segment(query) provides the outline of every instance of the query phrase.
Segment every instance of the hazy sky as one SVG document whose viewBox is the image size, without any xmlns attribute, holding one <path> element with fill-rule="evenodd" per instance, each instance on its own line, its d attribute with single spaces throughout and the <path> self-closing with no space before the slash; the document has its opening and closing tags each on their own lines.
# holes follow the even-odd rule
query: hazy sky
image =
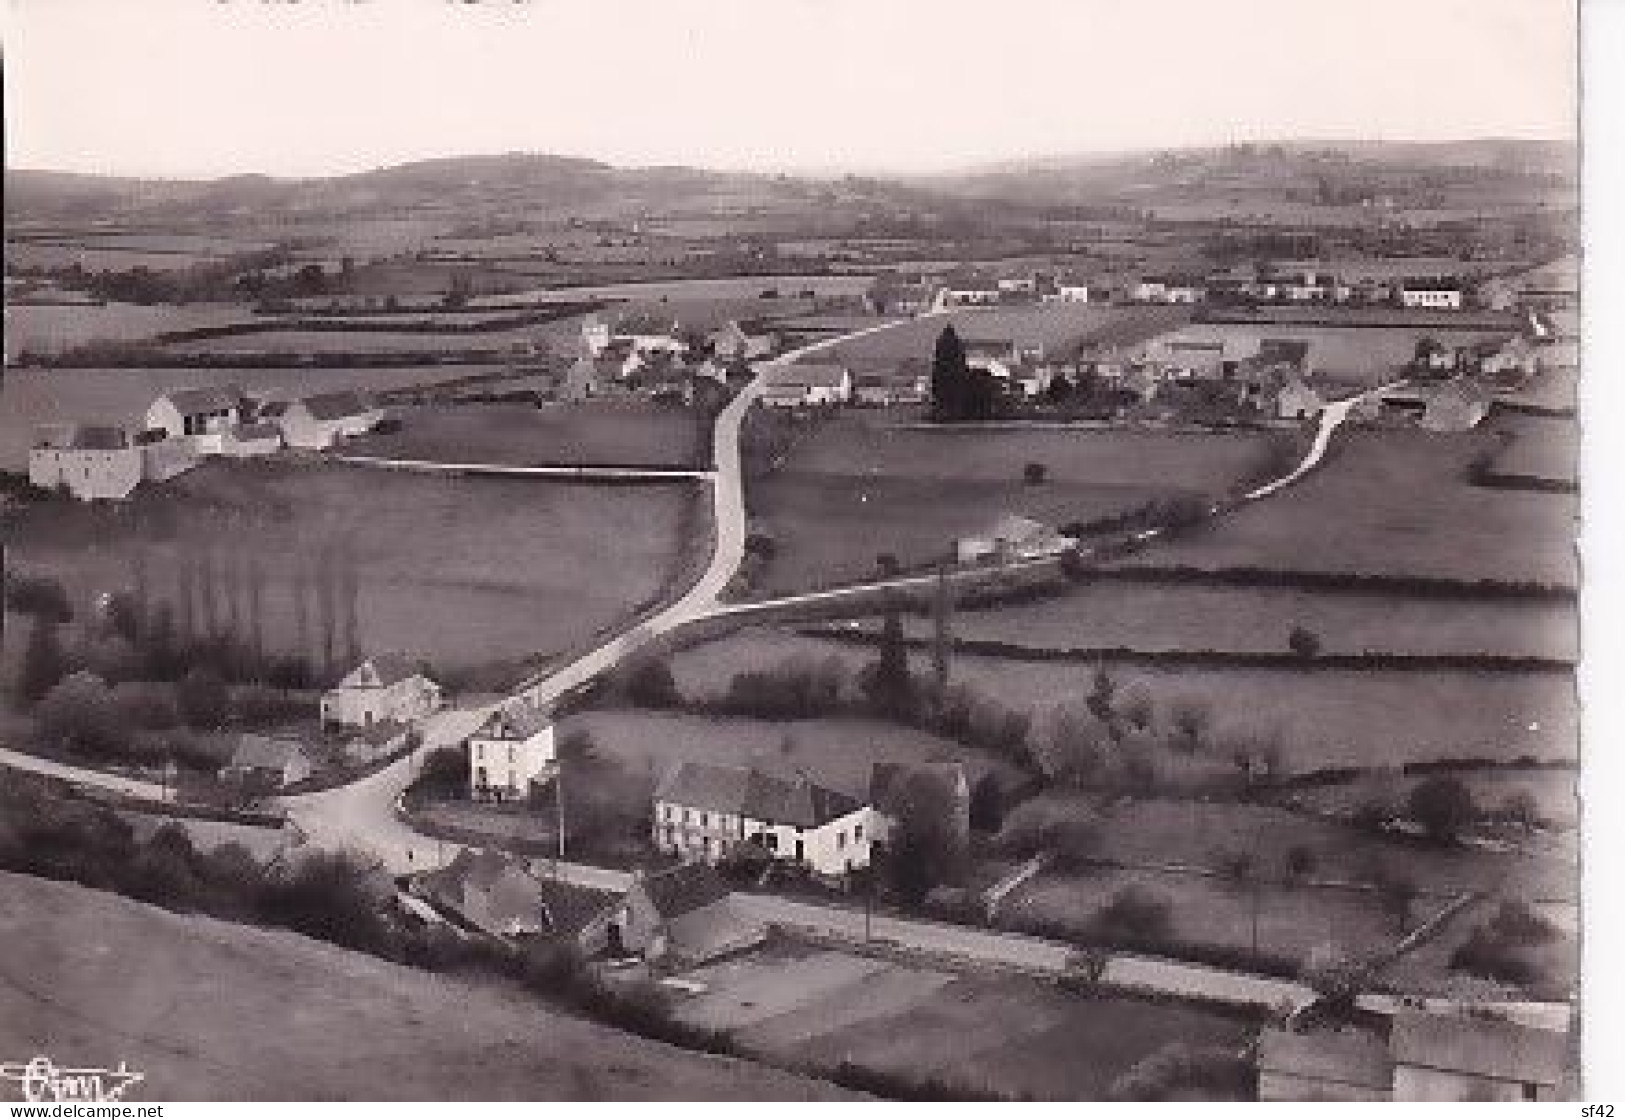
<svg viewBox="0 0 1625 1120">
<path fill-rule="evenodd" d="M 169 175 L 233 173 L 327 174 L 436 155 L 527 150 L 587 155 L 622 164 L 679 163 L 724 168 L 925 170 L 1009 157 L 1278 138 L 1448 139 L 1495 134 L 1558 139 L 1573 132 L 1575 12 L 1567 0 L 785 0 L 119 0 L 3 0 L 8 166 Z"/>
</svg>

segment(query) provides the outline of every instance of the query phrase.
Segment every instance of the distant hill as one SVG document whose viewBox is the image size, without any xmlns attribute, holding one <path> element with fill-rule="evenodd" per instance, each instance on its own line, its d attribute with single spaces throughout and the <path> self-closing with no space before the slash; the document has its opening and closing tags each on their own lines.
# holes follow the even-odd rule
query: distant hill
<svg viewBox="0 0 1625 1120">
<path fill-rule="evenodd" d="M 549 1011 L 533 1000 L 490 984 L 477 986 L 347 951 L 296 935 L 172 913 L 89 888 L 0 872 L 0 943 L 6 947 L 0 997 L 0 1054 L 13 1061 L 48 1055 L 60 1066 L 116 1066 L 121 1060 L 147 1077 L 127 1094 L 126 1103 L 160 1100 L 833 1100 L 850 1096 L 830 1084 L 743 1061 L 690 1052 Z"/>
</svg>

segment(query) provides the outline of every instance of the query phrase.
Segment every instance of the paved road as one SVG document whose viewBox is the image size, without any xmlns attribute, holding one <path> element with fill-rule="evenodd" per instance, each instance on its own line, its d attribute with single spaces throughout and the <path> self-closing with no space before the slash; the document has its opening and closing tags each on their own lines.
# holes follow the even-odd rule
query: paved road
<svg viewBox="0 0 1625 1120">
<path fill-rule="evenodd" d="M 8 767 L 57 778 L 77 784 L 151 800 L 167 800 L 168 790 L 160 784 L 127 777 L 101 770 L 74 767 L 0 746 L 0 767 Z"/>
</svg>

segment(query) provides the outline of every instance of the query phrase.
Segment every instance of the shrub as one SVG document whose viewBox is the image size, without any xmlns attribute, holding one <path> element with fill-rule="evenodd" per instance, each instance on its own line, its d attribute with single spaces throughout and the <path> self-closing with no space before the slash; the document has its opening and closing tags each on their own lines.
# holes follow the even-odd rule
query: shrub
<svg viewBox="0 0 1625 1120">
<path fill-rule="evenodd" d="M 597 751 L 596 740 L 590 732 L 584 729 L 577 728 L 568 732 L 560 738 L 558 745 L 558 756 L 561 761 L 576 762 L 585 762 L 595 758 Z"/>
<path fill-rule="evenodd" d="M 1548 964 L 1541 950 L 1558 939 L 1558 929 L 1520 901 L 1504 901 L 1489 921 L 1473 929 L 1464 943 L 1452 955 L 1449 967 L 1490 979 L 1522 985 L 1545 984 L 1550 978 Z"/>
<path fill-rule="evenodd" d="M 1036 462 L 1028 462 L 1023 469 L 1023 480 L 1028 485 L 1042 485 L 1048 478 L 1047 468 L 1044 464 Z"/>
<path fill-rule="evenodd" d="M 1097 910 L 1090 920 L 1090 929 L 1093 935 L 1106 942 L 1151 943 L 1165 940 L 1171 930 L 1171 905 L 1164 896 L 1140 884 L 1130 884 L 1119 889 L 1106 904 Z"/>
<path fill-rule="evenodd" d="M 1288 644 L 1290 650 L 1299 656 L 1308 659 L 1313 658 L 1318 655 L 1321 649 L 1321 640 L 1315 633 L 1302 626 L 1294 626 L 1289 633 Z"/>
<path fill-rule="evenodd" d="M 1306 878 L 1313 873 L 1318 865 L 1318 857 L 1314 851 L 1305 845 L 1293 845 L 1286 854 L 1286 869 L 1289 876 L 1298 879 Z"/>
<path fill-rule="evenodd" d="M 176 686 L 175 696 L 180 715 L 187 726 L 196 729 L 216 729 L 223 725 L 228 713 L 230 697 L 225 681 L 217 671 L 203 666 L 189 671 Z"/>
<path fill-rule="evenodd" d="M 125 727 L 136 730 L 172 730 L 179 725 L 179 716 L 173 686 L 160 682 L 123 682 L 112 687 L 110 699 L 117 718 Z"/>
<path fill-rule="evenodd" d="M 1369 968 L 1340 947 L 1329 943 L 1324 943 L 1313 948 L 1308 955 L 1303 968 L 1302 981 L 1327 1000 L 1340 1005 L 1349 1005 L 1363 989 L 1369 977 Z"/>
<path fill-rule="evenodd" d="M 1138 730 L 1152 730 L 1154 722 L 1154 705 L 1150 693 L 1143 684 L 1137 682 L 1122 691 L 1118 704 L 1118 713 L 1128 727 Z"/>
<path fill-rule="evenodd" d="M 1099 817 L 1093 807 L 1082 799 L 1045 796 L 1023 802 L 1010 812 L 997 838 L 998 849 L 1008 854 L 1023 859 L 1042 854 L 1049 854 L 1058 868 L 1073 869 L 1081 865 L 1099 848 Z"/>
<path fill-rule="evenodd" d="M 1407 800 L 1407 815 L 1424 829 L 1429 837 L 1440 843 L 1450 843 L 1457 839 L 1461 831 L 1477 818 L 1477 810 L 1468 787 L 1458 778 L 1452 775 L 1437 775 L 1418 783 L 1411 791 Z"/>
<path fill-rule="evenodd" d="M 104 757 L 114 757 L 125 753 L 129 747 L 128 728 L 120 719 L 110 691 L 104 681 L 89 672 L 79 672 L 66 677 L 51 688 L 36 708 L 40 731 L 60 746 L 75 752 Z"/>
<path fill-rule="evenodd" d="M 625 684 L 625 693 L 629 702 L 640 707 L 665 710 L 680 707 L 683 701 L 668 660 L 663 657 L 638 658 L 628 669 Z"/>
<path fill-rule="evenodd" d="M 30 629 L 15 687 L 18 706 L 25 710 L 33 708 L 62 679 L 70 668 L 61 648 L 58 633 L 58 623 L 52 618 L 40 615 L 35 617 Z"/>
<path fill-rule="evenodd" d="M 1188 754 L 1197 753 L 1211 721 L 1211 712 L 1203 701 L 1189 696 L 1175 699 L 1170 707 L 1169 721 L 1171 733 L 1169 748 Z"/>
</svg>

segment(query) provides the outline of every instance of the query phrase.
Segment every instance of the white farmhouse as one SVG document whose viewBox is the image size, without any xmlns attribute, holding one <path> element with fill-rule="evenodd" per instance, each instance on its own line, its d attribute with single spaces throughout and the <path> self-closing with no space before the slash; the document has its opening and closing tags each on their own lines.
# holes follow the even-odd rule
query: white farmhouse
<svg viewBox="0 0 1625 1120">
<path fill-rule="evenodd" d="M 383 411 L 371 405 L 355 392 L 345 391 L 317 395 L 288 402 L 277 402 L 265 405 L 261 411 L 262 417 L 275 424 L 289 447 L 305 449 L 326 449 L 344 439 L 363 434 L 373 429 L 383 418 Z"/>
<path fill-rule="evenodd" d="M 1408 281 L 1400 286 L 1398 293 L 1402 307 L 1450 310 L 1461 310 L 1463 303 L 1463 291 L 1460 284 L 1449 281 Z"/>
<path fill-rule="evenodd" d="M 545 783 L 555 772 L 557 757 L 554 725 L 548 714 L 525 703 L 509 703 L 494 711 L 480 724 L 468 741 L 470 792 L 475 800 L 514 800 L 526 796 L 534 783 Z"/>
<path fill-rule="evenodd" d="M 380 655 L 366 660 L 349 673 L 332 689 L 324 693 L 321 702 L 321 720 L 324 726 L 367 727 L 385 720 L 408 724 L 428 716 L 442 706 L 441 687 L 424 674 L 416 663 L 397 655 Z"/>
<path fill-rule="evenodd" d="M 821 876 L 834 877 L 869 866 L 879 821 L 870 804 L 814 783 L 803 774 L 787 780 L 753 768 L 685 762 L 668 774 L 655 793 L 653 841 L 660 851 L 714 864 L 747 843 L 776 861 L 798 864 Z"/>
<path fill-rule="evenodd" d="M 238 386 L 224 386 L 175 390 L 160 397 L 148 408 L 144 418 L 147 431 L 162 431 L 169 439 L 190 441 L 198 453 L 219 453 L 225 433 L 248 420 L 248 404 L 246 396 Z"/>
<path fill-rule="evenodd" d="M 47 434 L 31 449 L 29 457 L 29 479 L 34 485 L 48 489 L 65 488 L 80 501 L 119 500 L 128 497 L 145 476 L 143 451 L 120 428 L 85 426 Z"/>
<path fill-rule="evenodd" d="M 851 399 L 853 384 L 851 371 L 845 365 L 817 363 L 797 363 L 781 367 L 772 373 L 761 397 L 764 407 L 809 407 L 833 405 L 846 403 Z"/>
</svg>

